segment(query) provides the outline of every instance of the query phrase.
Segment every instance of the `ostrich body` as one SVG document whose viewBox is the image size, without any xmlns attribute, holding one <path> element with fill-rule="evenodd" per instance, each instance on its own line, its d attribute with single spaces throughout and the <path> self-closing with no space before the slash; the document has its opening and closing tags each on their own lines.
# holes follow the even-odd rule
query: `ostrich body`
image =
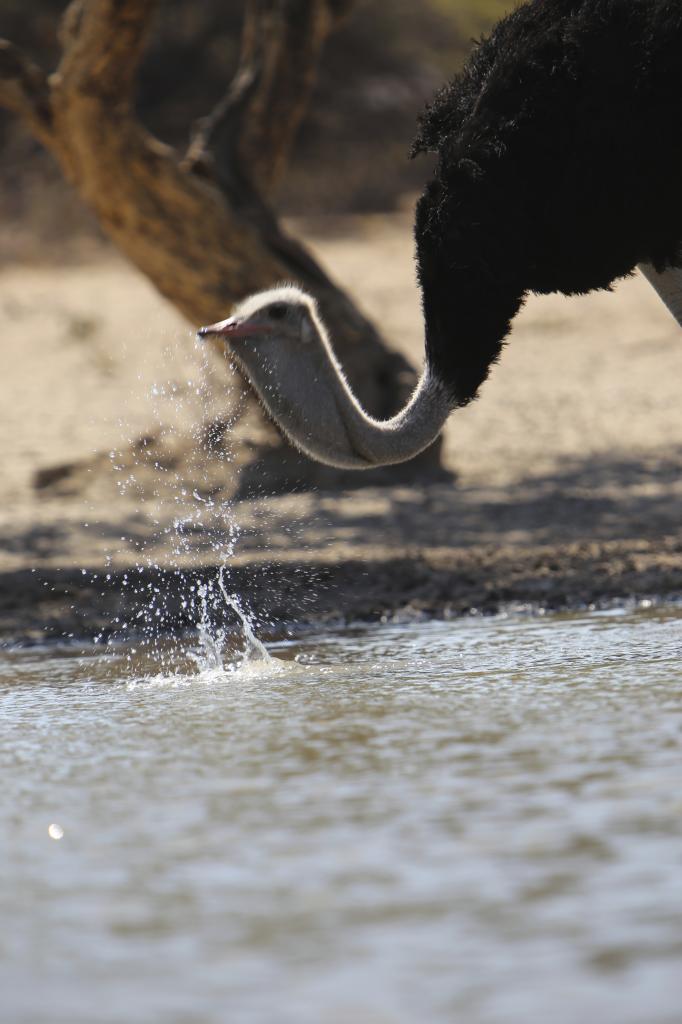
<svg viewBox="0 0 682 1024">
<path fill-rule="evenodd" d="M 312 298 L 294 287 L 282 287 L 247 299 L 229 320 L 200 330 L 200 335 L 222 335 L 277 424 L 295 445 L 317 460 L 345 468 L 363 468 L 408 460 L 434 441 L 451 410 L 472 401 L 499 355 L 512 321 L 528 292 L 578 294 L 607 287 L 639 265 L 678 320 L 682 322 L 682 83 L 682 4 L 677 0 L 530 0 L 497 24 L 489 38 L 478 45 L 461 73 L 438 94 L 421 118 L 413 152 L 436 151 L 437 169 L 417 205 L 415 230 L 417 263 L 425 326 L 425 369 L 410 402 L 394 419 L 379 422 L 366 414 L 355 398 L 336 359 Z"/>
</svg>

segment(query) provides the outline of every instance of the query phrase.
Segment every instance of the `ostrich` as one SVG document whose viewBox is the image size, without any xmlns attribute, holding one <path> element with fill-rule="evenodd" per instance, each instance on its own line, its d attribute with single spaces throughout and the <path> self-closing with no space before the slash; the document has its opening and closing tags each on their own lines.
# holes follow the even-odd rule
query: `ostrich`
<svg viewBox="0 0 682 1024">
<path fill-rule="evenodd" d="M 496 25 L 489 38 L 478 45 L 461 73 L 437 95 L 420 119 L 413 153 L 436 151 L 437 169 L 417 204 L 415 229 L 417 265 L 425 327 L 425 368 L 414 393 L 402 412 L 385 422 L 371 418 L 358 403 L 336 359 L 313 299 L 294 286 L 282 286 L 246 299 L 228 320 L 200 329 L 199 335 L 223 337 L 277 425 L 296 446 L 313 458 L 333 466 L 360 469 L 408 460 L 435 440 L 450 413 L 476 397 L 528 292 L 576 294 L 607 288 L 638 265 L 682 324 L 682 6 L 679 0 L 529 0 Z"/>
</svg>

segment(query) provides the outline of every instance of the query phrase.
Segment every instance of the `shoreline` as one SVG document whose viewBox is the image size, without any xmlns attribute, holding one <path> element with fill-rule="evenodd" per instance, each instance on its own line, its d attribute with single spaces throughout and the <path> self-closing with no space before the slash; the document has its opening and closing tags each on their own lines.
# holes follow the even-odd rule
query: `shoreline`
<svg viewBox="0 0 682 1024">
<path fill-rule="evenodd" d="M 582 541 L 560 546 L 535 546 L 515 551 L 491 546 L 426 551 L 384 560 L 353 559 L 336 566 L 319 560 L 251 563 L 247 560 L 228 567 L 228 589 L 237 594 L 260 638 L 271 641 L 333 627 L 413 619 L 454 618 L 474 613 L 488 615 L 511 609 L 538 612 L 574 611 L 643 602 L 674 603 L 682 599 L 682 539 L 670 537 L 660 541 Z M 91 643 L 95 638 L 137 642 L 143 637 L 181 637 L 196 630 L 197 610 L 182 611 L 182 602 L 199 587 L 216 581 L 220 566 L 210 564 L 196 569 L 155 569 L 133 566 L 112 571 L 105 582 L 100 569 L 24 569 L 0 573 L 0 647 L 10 647 L 63 642 Z M 230 625 L 231 615 L 222 616 L 219 605 L 211 614 L 214 625 Z M 160 623 L 154 616 L 156 608 L 163 608 Z M 150 606 L 149 593 L 159 596 Z"/>
</svg>

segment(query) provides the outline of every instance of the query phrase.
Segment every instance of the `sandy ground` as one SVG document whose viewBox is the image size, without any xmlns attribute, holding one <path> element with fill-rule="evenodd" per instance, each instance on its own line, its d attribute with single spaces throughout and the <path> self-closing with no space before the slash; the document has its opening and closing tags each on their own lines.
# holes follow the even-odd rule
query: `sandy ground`
<svg viewBox="0 0 682 1024">
<path fill-rule="evenodd" d="M 445 463 L 456 475 L 456 483 L 362 488 L 338 495 L 317 493 L 227 502 L 219 487 L 234 476 L 229 447 L 210 460 L 201 450 L 202 426 L 239 402 L 240 388 L 227 388 L 222 368 L 194 343 L 191 330 L 134 270 L 105 251 L 82 266 L 7 266 L 0 274 L 0 305 L 5 331 L 0 430 L 6 439 L 0 497 L 0 629 L 5 637 L 57 636 L 65 631 L 87 636 L 134 612 L 141 599 L 121 582 L 129 571 L 167 591 L 169 604 L 182 619 L 180 566 L 208 576 L 220 561 L 228 565 L 234 590 L 275 633 L 288 623 L 495 608 L 510 601 L 557 607 L 607 599 L 682 594 L 682 400 L 682 333 L 643 279 L 624 280 L 613 293 L 568 300 L 557 296 L 531 299 L 518 319 L 501 363 L 473 406 L 452 416 L 445 437 Z M 421 346 L 419 304 L 413 278 L 409 216 L 399 215 L 304 225 L 309 242 L 400 349 L 418 366 Z"/>
</svg>

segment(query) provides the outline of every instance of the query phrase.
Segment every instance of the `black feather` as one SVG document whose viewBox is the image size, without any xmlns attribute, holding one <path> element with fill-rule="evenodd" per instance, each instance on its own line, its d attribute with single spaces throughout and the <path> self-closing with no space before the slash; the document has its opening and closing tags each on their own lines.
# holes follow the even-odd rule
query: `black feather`
<svg viewBox="0 0 682 1024">
<path fill-rule="evenodd" d="M 678 0 L 530 0 L 496 25 L 489 38 L 479 42 L 462 72 L 437 95 L 420 120 L 414 151 L 436 150 L 438 167 L 417 206 L 416 233 L 418 268 L 423 297 L 428 362 L 459 403 L 469 402 L 487 376 L 527 292 L 576 294 L 607 287 L 646 260 L 660 270 L 679 263 L 682 249 L 682 2 Z"/>
</svg>

